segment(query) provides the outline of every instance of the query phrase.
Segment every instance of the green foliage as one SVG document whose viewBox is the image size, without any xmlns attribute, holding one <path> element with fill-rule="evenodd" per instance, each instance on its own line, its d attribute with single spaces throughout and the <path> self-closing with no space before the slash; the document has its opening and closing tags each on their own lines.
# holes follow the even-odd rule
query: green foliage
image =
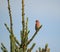
<svg viewBox="0 0 60 52">
<path fill-rule="evenodd" d="M 24 0 L 22 0 L 22 30 L 20 32 L 21 38 L 21 42 L 18 41 L 14 35 L 13 31 L 13 27 L 12 18 L 11 11 L 10 4 L 9 0 L 7 0 L 8 2 L 8 8 L 10 20 L 10 29 L 5 22 L 5 24 L 4 24 L 7 30 L 9 31 L 10 35 L 10 52 L 32 52 L 32 50 L 36 44 L 34 42 L 33 45 L 28 49 L 27 47 L 34 38 L 40 29 L 41 29 L 42 25 L 39 27 L 38 31 L 36 31 L 33 35 L 29 41 L 28 39 L 28 35 L 30 31 L 29 29 L 28 31 L 28 17 L 27 17 L 25 22 L 24 15 Z M 6 48 L 3 44 L 3 43 L 0 44 L 2 45 L 1 48 L 3 52 L 8 52 Z M 46 43 L 45 49 L 43 49 L 39 48 L 39 52 L 44 52 L 45 51 L 46 52 L 48 46 L 47 45 Z M 37 52 L 37 51 L 36 50 L 36 52 Z"/>
</svg>

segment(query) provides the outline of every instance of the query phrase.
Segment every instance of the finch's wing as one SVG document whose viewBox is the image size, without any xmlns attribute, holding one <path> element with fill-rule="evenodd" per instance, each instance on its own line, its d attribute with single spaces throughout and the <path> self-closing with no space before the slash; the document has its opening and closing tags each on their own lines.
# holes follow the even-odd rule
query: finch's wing
<svg viewBox="0 0 60 52">
<path fill-rule="evenodd" d="M 37 32 L 37 24 L 35 24 L 35 29 Z"/>
</svg>

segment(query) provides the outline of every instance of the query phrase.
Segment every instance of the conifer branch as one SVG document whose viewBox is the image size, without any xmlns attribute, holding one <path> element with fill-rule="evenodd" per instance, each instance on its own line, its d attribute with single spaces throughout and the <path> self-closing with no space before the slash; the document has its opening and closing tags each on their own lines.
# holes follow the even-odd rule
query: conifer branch
<svg viewBox="0 0 60 52">
<path fill-rule="evenodd" d="M 43 25 L 41 25 L 38 30 L 38 31 L 36 31 L 32 37 L 27 43 L 27 45 L 33 40 L 36 35 L 42 26 Z"/>
<path fill-rule="evenodd" d="M 3 43 L 1 43 L 2 47 L 1 48 L 3 52 L 8 52 L 6 48 Z"/>
<path fill-rule="evenodd" d="M 34 42 L 32 46 L 30 47 L 32 48 L 27 49 L 27 52 L 31 52 L 34 47 L 36 44 Z"/>
<path fill-rule="evenodd" d="M 31 46 L 30 50 L 32 51 L 32 50 L 36 44 L 35 43 Z"/>
<path fill-rule="evenodd" d="M 21 45 L 17 39 L 16 38 L 15 36 L 14 38 L 15 42 L 20 46 Z"/>
<path fill-rule="evenodd" d="M 22 28 L 24 34 L 25 26 L 24 15 L 24 0 L 22 0 L 22 25 L 23 27 Z"/>
<path fill-rule="evenodd" d="M 10 34 L 11 32 L 9 28 L 6 23 L 4 24 L 6 28 L 9 32 Z"/>
<path fill-rule="evenodd" d="M 27 52 L 31 52 L 34 47 L 36 44 L 34 42 L 30 49 L 27 50 Z"/>
<path fill-rule="evenodd" d="M 12 22 L 12 18 L 11 11 L 10 4 L 9 0 L 7 0 L 8 2 L 8 8 L 10 19 L 10 27 L 11 33 L 13 33 L 12 24 L 13 26 Z"/>
<path fill-rule="evenodd" d="M 39 52 L 42 52 L 42 50 L 39 46 Z"/>
</svg>

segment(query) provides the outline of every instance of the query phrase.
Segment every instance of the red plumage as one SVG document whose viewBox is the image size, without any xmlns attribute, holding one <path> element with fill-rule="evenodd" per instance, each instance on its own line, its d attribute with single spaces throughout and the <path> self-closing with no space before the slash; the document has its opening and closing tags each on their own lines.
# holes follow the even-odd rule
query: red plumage
<svg viewBox="0 0 60 52">
<path fill-rule="evenodd" d="M 35 29 L 37 32 L 38 28 L 39 30 L 40 24 L 39 20 L 36 20 L 35 25 Z"/>
</svg>

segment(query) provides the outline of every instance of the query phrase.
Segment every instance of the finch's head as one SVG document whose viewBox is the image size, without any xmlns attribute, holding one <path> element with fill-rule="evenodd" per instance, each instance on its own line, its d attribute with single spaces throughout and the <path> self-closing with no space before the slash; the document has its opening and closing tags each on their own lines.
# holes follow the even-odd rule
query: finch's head
<svg viewBox="0 0 60 52">
<path fill-rule="evenodd" d="M 34 21 L 37 23 L 40 23 L 39 20 Z"/>
<path fill-rule="evenodd" d="M 36 20 L 36 22 L 39 22 L 39 20 Z"/>
</svg>

